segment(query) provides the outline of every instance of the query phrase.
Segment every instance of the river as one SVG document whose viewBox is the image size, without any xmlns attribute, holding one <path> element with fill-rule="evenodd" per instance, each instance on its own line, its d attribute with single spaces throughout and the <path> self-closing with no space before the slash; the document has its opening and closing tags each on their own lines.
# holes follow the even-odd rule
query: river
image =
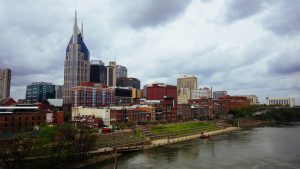
<svg viewBox="0 0 300 169">
<path fill-rule="evenodd" d="M 118 169 L 194 169 L 198 168 L 205 169 L 238 169 L 242 168 L 249 169 L 300 169 L 300 122 L 292 125 L 285 125 L 270 127 L 261 127 L 242 130 L 215 136 L 206 140 L 199 139 L 171 145 L 151 149 L 144 151 L 131 153 L 127 153 L 118 158 Z M 86 168 L 87 169 L 111 169 L 113 166 L 113 161 L 111 160 Z"/>
</svg>

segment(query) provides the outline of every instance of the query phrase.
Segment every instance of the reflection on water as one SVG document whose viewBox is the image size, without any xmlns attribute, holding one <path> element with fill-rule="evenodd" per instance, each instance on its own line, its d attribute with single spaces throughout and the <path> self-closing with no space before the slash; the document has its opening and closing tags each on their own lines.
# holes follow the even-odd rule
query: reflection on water
<svg viewBox="0 0 300 169">
<path fill-rule="evenodd" d="M 159 168 L 166 169 L 188 169 L 201 168 L 206 169 L 217 168 L 221 169 L 234 168 L 268 169 L 279 168 L 297 169 L 300 168 L 300 146 L 298 145 L 300 142 L 300 124 L 295 124 L 297 125 L 289 126 L 265 127 L 243 130 L 215 136 L 207 140 L 194 140 L 148 150 L 142 152 L 128 153 L 118 159 L 118 168 L 125 169 L 139 169 L 143 168 L 150 169 L 155 169 Z M 86 169 L 99 169 L 112 168 L 113 161 L 107 161 L 88 168 Z"/>
</svg>

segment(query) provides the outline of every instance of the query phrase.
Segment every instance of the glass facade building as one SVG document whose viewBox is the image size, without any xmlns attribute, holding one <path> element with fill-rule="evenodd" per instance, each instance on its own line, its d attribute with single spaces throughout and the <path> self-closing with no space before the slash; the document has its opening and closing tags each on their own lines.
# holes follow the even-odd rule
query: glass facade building
<svg viewBox="0 0 300 169">
<path fill-rule="evenodd" d="M 36 82 L 29 85 L 27 85 L 26 94 L 26 102 L 29 103 L 34 103 L 49 99 L 51 99 L 55 98 L 56 93 L 55 92 L 55 85 L 54 85 L 50 83 L 40 82 Z"/>
<path fill-rule="evenodd" d="M 107 73 L 107 69 L 104 64 L 101 60 L 92 60 L 90 63 L 90 82 L 104 84 L 108 83 L 106 81 Z"/>
</svg>

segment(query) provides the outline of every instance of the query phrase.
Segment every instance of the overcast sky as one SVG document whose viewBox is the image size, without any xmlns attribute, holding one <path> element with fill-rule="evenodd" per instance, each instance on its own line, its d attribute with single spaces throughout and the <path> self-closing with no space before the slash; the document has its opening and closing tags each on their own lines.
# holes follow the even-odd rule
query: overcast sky
<svg viewBox="0 0 300 169">
<path fill-rule="evenodd" d="M 65 58 L 65 51 L 71 36 L 74 18 L 74 12 L 77 8 L 78 18 L 78 23 L 84 22 L 84 40 L 91 54 L 91 59 L 100 59 L 107 63 L 116 57 L 117 63 L 128 67 L 129 77 L 136 77 L 141 80 L 142 85 L 157 82 L 176 84 L 176 78 L 183 75 L 197 75 L 199 87 L 212 86 L 214 90 L 227 90 L 230 95 L 255 94 L 264 102 L 266 96 L 283 97 L 295 97 L 300 105 L 300 0 L 166 0 L 80 0 L 75 1 L 49 0 L 0 0 L 0 68 L 7 67 L 12 69 L 12 75 L 11 96 L 15 98 L 24 98 L 27 84 L 40 81 L 51 82 L 55 84 L 63 84 L 63 65 Z"/>
</svg>

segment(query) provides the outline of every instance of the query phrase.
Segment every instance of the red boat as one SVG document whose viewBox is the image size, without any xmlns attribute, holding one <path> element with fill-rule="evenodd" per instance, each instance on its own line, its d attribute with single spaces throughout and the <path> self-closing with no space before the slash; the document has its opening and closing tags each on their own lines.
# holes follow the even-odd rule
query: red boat
<svg viewBox="0 0 300 169">
<path fill-rule="evenodd" d="M 211 136 L 209 134 L 201 133 L 200 138 L 203 139 L 209 138 Z"/>
</svg>

